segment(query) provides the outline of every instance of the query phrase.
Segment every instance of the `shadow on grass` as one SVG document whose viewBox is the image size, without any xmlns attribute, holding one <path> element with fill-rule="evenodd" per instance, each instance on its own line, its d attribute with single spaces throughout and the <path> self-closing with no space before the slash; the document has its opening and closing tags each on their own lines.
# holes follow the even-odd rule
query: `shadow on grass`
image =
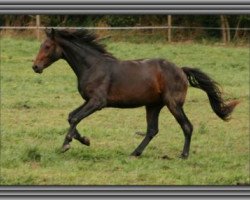
<svg viewBox="0 0 250 200">
<path fill-rule="evenodd" d="M 84 148 L 85 147 L 79 148 L 75 147 L 71 147 L 71 149 L 64 153 L 61 153 L 61 149 L 57 149 L 56 152 L 56 154 L 61 155 L 63 159 L 67 160 L 71 160 L 84 161 L 94 161 L 92 162 L 100 161 L 104 161 L 116 159 L 125 157 L 128 158 L 129 156 L 129 154 L 121 149 L 122 150 L 112 149 L 100 149 Z"/>
</svg>

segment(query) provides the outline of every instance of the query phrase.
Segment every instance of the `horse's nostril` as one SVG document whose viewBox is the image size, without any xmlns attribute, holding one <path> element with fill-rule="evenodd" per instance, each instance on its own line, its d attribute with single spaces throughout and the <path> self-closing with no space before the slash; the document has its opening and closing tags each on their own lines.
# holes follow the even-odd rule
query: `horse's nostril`
<svg viewBox="0 0 250 200">
<path fill-rule="evenodd" d="M 36 66 L 35 64 L 33 67 L 34 70 L 37 70 L 38 68 L 37 64 Z"/>
<path fill-rule="evenodd" d="M 34 71 L 34 72 L 38 73 L 42 73 L 43 69 L 37 65 L 33 65 L 32 67 Z"/>
</svg>

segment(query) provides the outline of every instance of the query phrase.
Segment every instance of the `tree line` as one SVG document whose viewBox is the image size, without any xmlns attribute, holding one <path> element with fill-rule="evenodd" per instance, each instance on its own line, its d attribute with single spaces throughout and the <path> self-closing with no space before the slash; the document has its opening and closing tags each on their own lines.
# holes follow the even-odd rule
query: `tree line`
<svg viewBox="0 0 250 200">
<path fill-rule="evenodd" d="M 99 15 L 101 16 L 87 15 L 41 15 L 39 22 L 41 26 L 62 26 L 85 27 L 91 26 L 98 27 L 123 27 L 130 26 L 128 27 L 141 26 L 168 26 L 170 24 L 175 27 L 187 27 L 183 29 L 172 29 L 172 35 L 168 34 L 173 40 L 188 39 L 198 39 L 202 38 L 222 40 L 225 43 L 232 41 L 243 40 L 247 39 L 250 33 L 249 29 L 250 19 L 250 15 L 172 15 L 171 18 L 167 15 L 123 15 Z M 0 17 L 0 26 L 36 26 L 37 21 L 36 19 L 36 15 L 4 15 Z M 200 27 L 206 27 L 204 29 Z M 169 22 L 170 18 L 171 22 Z"/>
</svg>

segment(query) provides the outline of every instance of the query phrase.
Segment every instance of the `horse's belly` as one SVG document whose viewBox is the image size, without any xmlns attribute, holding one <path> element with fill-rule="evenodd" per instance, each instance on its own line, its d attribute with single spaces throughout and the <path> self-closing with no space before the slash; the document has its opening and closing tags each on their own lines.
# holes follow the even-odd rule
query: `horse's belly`
<svg viewBox="0 0 250 200">
<path fill-rule="evenodd" d="M 110 107 L 115 107 L 128 108 L 139 107 L 144 105 L 153 104 L 159 103 L 161 100 L 160 98 L 160 94 L 155 90 L 153 90 L 149 88 L 138 87 L 134 86 L 134 87 L 127 88 L 111 89 L 108 95 L 107 100 L 107 105 Z"/>
</svg>

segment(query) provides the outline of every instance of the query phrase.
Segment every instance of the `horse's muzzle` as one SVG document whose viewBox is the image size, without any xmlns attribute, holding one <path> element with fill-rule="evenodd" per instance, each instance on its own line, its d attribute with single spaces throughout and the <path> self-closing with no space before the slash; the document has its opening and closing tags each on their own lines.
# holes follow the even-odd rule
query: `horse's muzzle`
<svg viewBox="0 0 250 200">
<path fill-rule="evenodd" d="M 42 73 L 43 69 L 39 68 L 37 65 L 33 65 L 33 67 L 32 67 L 34 71 L 34 72 L 38 73 Z"/>
</svg>

